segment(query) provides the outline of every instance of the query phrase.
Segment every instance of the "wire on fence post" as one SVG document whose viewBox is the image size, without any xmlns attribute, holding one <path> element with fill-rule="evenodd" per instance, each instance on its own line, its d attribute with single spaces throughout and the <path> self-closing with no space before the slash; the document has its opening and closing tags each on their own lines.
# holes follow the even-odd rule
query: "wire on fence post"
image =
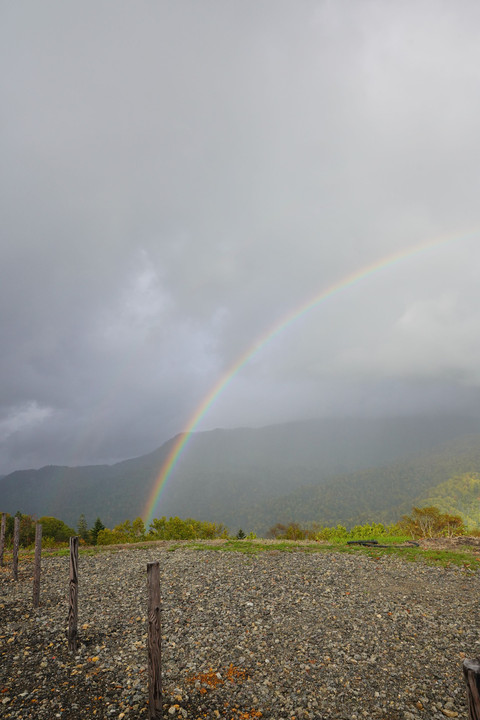
<svg viewBox="0 0 480 720">
<path fill-rule="evenodd" d="M 161 658 L 160 588 L 159 562 L 147 563 L 148 616 L 148 677 L 149 699 L 148 709 L 149 715 L 149 720 L 161 720 L 162 714 Z"/>
<path fill-rule="evenodd" d="M 20 529 L 20 519 L 17 515 L 14 520 L 14 527 L 13 550 L 13 559 L 12 566 L 13 578 L 16 582 L 18 579 L 18 555 L 19 551 Z"/>
<path fill-rule="evenodd" d="M 35 532 L 35 549 L 34 570 L 33 593 L 33 606 L 38 607 L 40 603 L 40 587 L 41 565 L 42 534 L 42 524 L 37 522 Z"/>
<path fill-rule="evenodd" d="M 78 613 L 78 551 L 79 537 L 70 537 L 70 570 L 69 593 L 68 628 L 68 649 L 74 653 L 77 651 L 77 635 Z"/>
<path fill-rule="evenodd" d="M 5 542 L 6 520 L 6 514 L 2 513 L 0 529 L 0 567 L 2 567 L 4 563 L 4 548 Z"/>
</svg>

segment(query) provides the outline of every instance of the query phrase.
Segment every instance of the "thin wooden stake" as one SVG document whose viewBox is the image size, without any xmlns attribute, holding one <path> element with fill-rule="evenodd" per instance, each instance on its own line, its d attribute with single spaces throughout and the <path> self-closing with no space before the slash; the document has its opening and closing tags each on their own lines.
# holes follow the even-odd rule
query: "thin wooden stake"
<svg viewBox="0 0 480 720">
<path fill-rule="evenodd" d="M 4 546 L 5 542 L 6 522 L 6 514 L 2 513 L 0 529 L 0 566 L 4 566 Z"/>
<path fill-rule="evenodd" d="M 20 528 L 20 519 L 17 515 L 14 520 L 14 527 L 13 550 L 13 561 L 12 566 L 13 574 L 13 578 L 16 582 L 18 579 L 18 556 L 19 550 Z"/>
<path fill-rule="evenodd" d="M 68 629 L 68 649 L 74 653 L 76 652 L 77 648 L 78 605 L 78 553 L 79 537 L 70 537 L 70 571 L 69 594 Z"/>
<path fill-rule="evenodd" d="M 161 648 L 160 595 L 160 585 L 159 562 L 147 563 L 148 616 L 148 675 L 149 697 L 148 707 L 149 709 L 149 720 L 161 720 L 162 716 L 162 696 L 161 673 Z"/>
<path fill-rule="evenodd" d="M 38 607 L 40 603 L 40 583 L 41 569 L 42 527 L 41 523 L 37 522 L 35 532 L 35 548 L 34 571 L 33 594 L 33 606 Z"/>
<path fill-rule="evenodd" d="M 467 689 L 467 695 L 469 715 L 469 720 L 480 720 L 480 658 L 473 660 L 464 660 L 463 665 L 463 671 Z"/>
</svg>

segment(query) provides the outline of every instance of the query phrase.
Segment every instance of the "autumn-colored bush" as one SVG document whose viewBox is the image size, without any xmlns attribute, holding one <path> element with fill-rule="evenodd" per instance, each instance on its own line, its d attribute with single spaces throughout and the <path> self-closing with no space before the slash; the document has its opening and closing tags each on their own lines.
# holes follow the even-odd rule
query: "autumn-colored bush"
<svg viewBox="0 0 480 720">
<path fill-rule="evenodd" d="M 272 538 L 294 540 L 303 540 L 307 538 L 308 530 L 301 527 L 297 522 L 291 522 L 287 526 L 279 522 L 268 530 L 267 536 Z"/>
<path fill-rule="evenodd" d="M 464 535 L 466 531 L 462 518 L 459 516 L 441 512 L 436 506 L 428 506 L 423 508 L 413 507 L 411 515 L 404 515 L 399 525 L 402 530 L 414 538 L 450 537 Z"/>
</svg>

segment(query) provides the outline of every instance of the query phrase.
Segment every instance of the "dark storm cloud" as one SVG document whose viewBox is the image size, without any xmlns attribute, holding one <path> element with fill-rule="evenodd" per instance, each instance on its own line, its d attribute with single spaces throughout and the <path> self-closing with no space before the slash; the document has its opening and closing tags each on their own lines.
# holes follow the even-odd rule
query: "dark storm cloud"
<svg viewBox="0 0 480 720">
<path fill-rule="evenodd" d="M 4 4 L 0 12 L 1 252 L 0 471 L 47 463 L 108 461 L 150 450 L 183 428 L 195 409 L 237 359 L 293 309 L 359 270 L 432 239 L 450 235 L 451 242 L 391 265 L 318 306 L 269 343 L 232 380 L 204 418 L 202 426 L 255 424 L 317 414 L 470 409 L 478 388 L 479 261 L 478 208 L 480 77 L 477 3 L 409 2 L 394 6 L 385 3 L 273 2 L 260 3 L 84 3 L 75 7 L 57 2 Z"/>
</svg>

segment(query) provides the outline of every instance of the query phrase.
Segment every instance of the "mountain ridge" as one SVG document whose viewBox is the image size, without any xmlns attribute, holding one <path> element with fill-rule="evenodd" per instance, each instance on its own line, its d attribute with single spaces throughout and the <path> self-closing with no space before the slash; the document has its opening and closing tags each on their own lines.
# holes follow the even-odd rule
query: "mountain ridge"
<svg viewBox="0 0 480 720">
<path fill-rule="evenodd" d="M 448 473 L 475 472 L 480 469 L 480 420 L 476 418 L 418 417 L 360 419 L 354 418 L 314 419 L 253 428 L 217 429 L 191 434 L 163 491 L 155 516 L 171 515 L 223 522 L 233 530 L 240 527 L 261 533 L 279 521 L 315 521 L 327 524 L 354 524 L 363 518 L 383 520 L 409 509 L 422 493 L 432 494 L 436 479 L 443 482 L 449 479 Z M 18 470 L 0 478 L 0 510 L 12 513 L 19 511 L 39 516 L 52 515 L 75 527 L 81 513 L 85 514 L 90 525 L 98 515 L 108 527 L 142 514 L 163 465 L 179 438 L 180 433 L 149 453 L 115 463 L 74 467 L 49 465 L 36 470 Z M 431 481 L 427 488 L 421 469 Z M 384 496 L 382 503 L 375 499 L 376 493 Z"/>
</svg>

